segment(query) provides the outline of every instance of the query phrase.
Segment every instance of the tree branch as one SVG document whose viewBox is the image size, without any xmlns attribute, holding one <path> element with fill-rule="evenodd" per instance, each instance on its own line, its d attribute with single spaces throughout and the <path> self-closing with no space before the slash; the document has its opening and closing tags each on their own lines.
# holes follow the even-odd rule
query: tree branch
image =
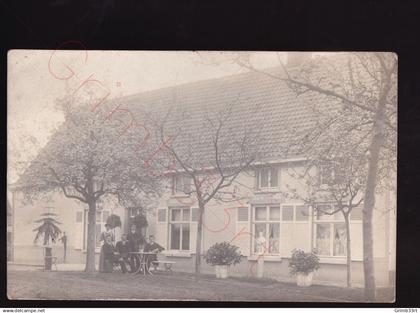
<svg viewBox="0 0 420 313">
<path fill-rule="evenodd" d="M 68 194 L 64 184 L 61 181 L 58 175 L 52 167 L 49 167 L 49 168 L 53 175 L 56 179 L 60 187 L 64 194 L 67 198 L 71 198 L 76 199 L 84 203 L 87 203 L 86 199 L 83 198 L 75 195 L 72 195 Z"/>
</svg>

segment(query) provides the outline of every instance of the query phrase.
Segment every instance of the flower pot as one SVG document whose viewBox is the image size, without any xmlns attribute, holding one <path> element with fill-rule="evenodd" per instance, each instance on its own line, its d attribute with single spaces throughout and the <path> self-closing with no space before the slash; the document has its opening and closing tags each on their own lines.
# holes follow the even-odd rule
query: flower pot
<svg viewBox="0 0 420 313">
<path fill-rule="evenodd" d="M 300 272 L 299 271 L 296 275 L 296 277 L 297 285 L 303 287 L 312 286 L 313 272 L 306 273 Z"/>
<path fill-rule="evenodd" d="M 226 265 L 222 265 L 220 268 L 220 278 L 224 279 L 228 277 L 228 266 Z"/>
<path fill-rule="evenodd" d="M 220 269 L 219 265 L 215 265 L 214 268 L 215 268 L 215 272 L 216 278 L 220 278 Z"/>
<path fill-rule="evenodd" d="M 228 277 L 228 266 L 226 265 L 215 265 L 215 268 L 216 278 L 220 278 L 224 279 Z"/>
</svg>

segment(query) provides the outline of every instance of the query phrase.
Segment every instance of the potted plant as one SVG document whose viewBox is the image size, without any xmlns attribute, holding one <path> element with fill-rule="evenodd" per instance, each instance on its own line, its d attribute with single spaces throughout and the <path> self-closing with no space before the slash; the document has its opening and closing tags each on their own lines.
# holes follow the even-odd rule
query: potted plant
<svg viewBox="0 0 420 313">
<path fill-rule="evenodd" d="M 311 252 L 306 254 L 303 250 L 297 249 L 292 250 L 292 256 L 289 262 L 289 267 L 291 268 L 290 272 L 292 275 L 296 275 L 297 285 L 300 286 L 309 286 L 312 284 L 313 274 L 319 267 L 319 259 L 317 255 Z"/>
<path fill-rule="evenodd" d="M 45 270 L 51 270 L 52 266 L 52 250 L 51 243 L 54 243 L 61 233 L 61 231 L 57 224 L 62 224 L 55 219 L 57 215 L 53 213 L 43 213 L 40 219 L 35 221 L 35 223 L 42 223 L 38 227 L 33 230 L 36 234 L 34 241 L 35 244 L 43 236 L 43 245 L 45 250 L 44 259 L 44 266 Z"/>
<path fill-rule="evenodd" d="M 206 263 L 212 265 L 210 266 L 215 266 L 216 278 L 228 278 L 228 268 L 230 265 L 234 265 L 238 264 L 241 260 L 242 256 L 240 252 L 238 247 L 227 242 L 223 242 L 221 243 L 217 243 L 210 247 L 204 256 Z"/>
</svg>

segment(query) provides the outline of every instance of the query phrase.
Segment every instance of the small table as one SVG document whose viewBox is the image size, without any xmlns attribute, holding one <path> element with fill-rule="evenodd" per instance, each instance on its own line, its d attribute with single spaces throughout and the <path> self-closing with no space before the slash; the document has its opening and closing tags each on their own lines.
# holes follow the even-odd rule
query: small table
<svg viewBox="0 0 420 313">
<path fill-rule="evenodd" d="M 154 273 L 150 272 L 148 264 L 148 256 L 157 255 L 157 253 L 151 252 L 130 252 L 131 255 L 134 255 L 135 259 L 136 258 L 138 265 L 137 269 L 132 273 L 135 274 L 139 274 L 142 270 L 144 275 L 148 274 L 153 275 L 153 274 Z"/>
</svg>

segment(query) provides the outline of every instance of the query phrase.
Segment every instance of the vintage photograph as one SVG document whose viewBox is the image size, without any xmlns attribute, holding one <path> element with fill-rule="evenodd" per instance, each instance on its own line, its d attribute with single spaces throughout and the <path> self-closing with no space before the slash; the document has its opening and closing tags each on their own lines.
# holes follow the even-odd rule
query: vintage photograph
<svg viewBox="0 0 420 313">
<path fill-rule="evenodd" d="M 242 301 L 298 302 L 370 302 L 391 303 L 395 301 L 396 253 L 397 101 L 398 55 L 388 52 L 307 52 L 155 51 L 92 51 L 75 41 L 63 43 L 57 50 L 10 50 L 8 54 L 7 101 L 7 295 L 9 299 L 65 300 Z"/>
</svg>

